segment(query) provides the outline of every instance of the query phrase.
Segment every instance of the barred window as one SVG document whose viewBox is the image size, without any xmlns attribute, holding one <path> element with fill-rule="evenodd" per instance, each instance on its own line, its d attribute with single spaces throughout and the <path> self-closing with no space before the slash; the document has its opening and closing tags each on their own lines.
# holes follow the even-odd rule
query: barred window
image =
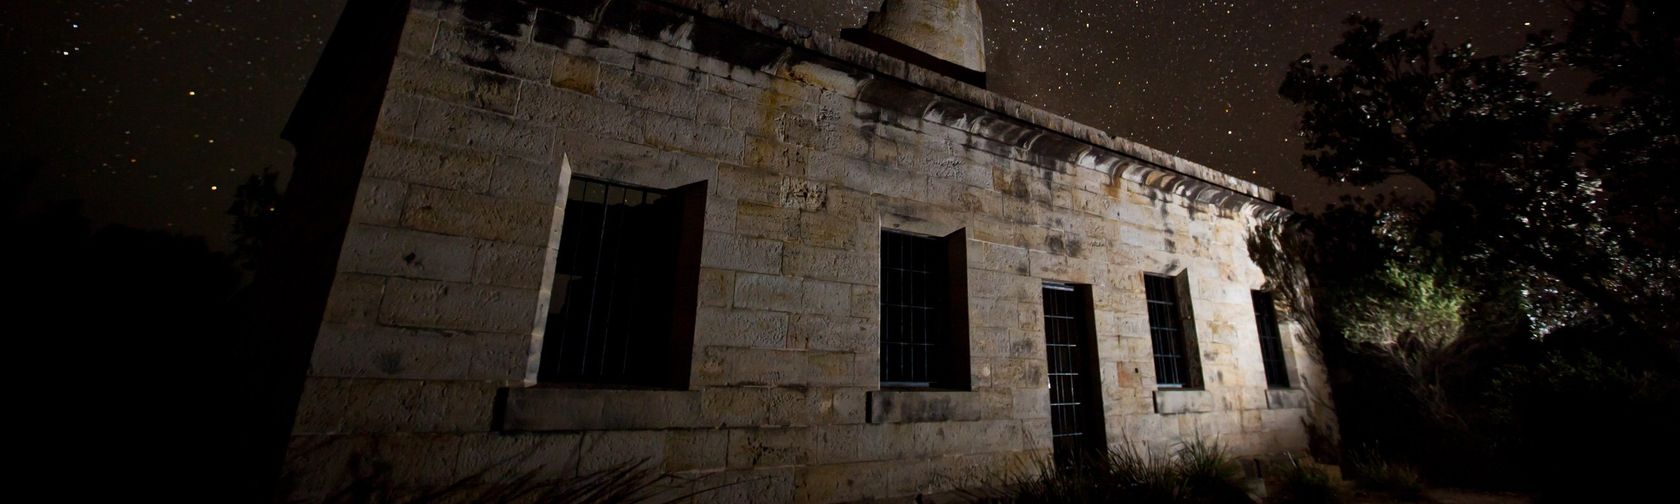
<svg viewBox="0 0 1680 504">
<path fill-rule="evenodd" d="M 886 387 L 961 389 L 969 387 L 966 284 L 966 238 L 962 230 L 947 237 L 928 237 L 883 230 L 881 246 L 881 383 Z"/>
<path fill-rule="evenodd" d="M 1185 311 L 1189 308 L 1181 303 L 1182 277 L 1169 277 L 1160 275 L 1146 274 L 1144 278 L 1157 384 L 1166 387 L 1200 387 L 1199 366 L 1193 341 L 1185 325 Z"/>
<path fill-rule="evenodd" d="M 1262 359 L 1268 386 L 1272 388 L 1290 388 L 1281 336 L 1278 325 L 1273 297 L 1269 291 L 1251 291 L 1259 336 Z"/>
<path fill-rule="evenodd" d="M 688 374 L 696 305 L 700 244 L 704 218 L 705 182 L 666 191 L 575 176 L 569 186 L 538 376 L 540 382 L 669 387 L 685 386 Z"/>
</svg>

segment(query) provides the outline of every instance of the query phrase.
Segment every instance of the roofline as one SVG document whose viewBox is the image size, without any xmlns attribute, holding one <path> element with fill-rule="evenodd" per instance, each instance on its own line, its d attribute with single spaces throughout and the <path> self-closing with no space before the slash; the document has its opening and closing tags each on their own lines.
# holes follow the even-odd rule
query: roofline
<svg viewBox="0 0 1680 504">
<path fill-rule="evenodd" d="M 940 95 L 1060 134 L 1079 142 L 1111 151 L 1286 210 L 1292 207 L 1290 196 L 1258 184 L 1159 150 L 1005 96 L 917 66 L 867 47 L 775 18 L 738 3 L 713 0 L 644 0 L 668 4 L 681 9 L 693 11 L 821 55 L 917 86 Z"/>
</svg>

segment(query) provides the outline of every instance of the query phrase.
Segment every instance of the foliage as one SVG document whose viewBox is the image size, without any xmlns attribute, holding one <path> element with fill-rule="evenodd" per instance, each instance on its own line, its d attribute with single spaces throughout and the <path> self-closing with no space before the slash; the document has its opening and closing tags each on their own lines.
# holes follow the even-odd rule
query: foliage
<svg viewBox="0 0 1680 504">
<path fill-rule="evenodd" d="M 232 233 L 233 254 L 247 271 L 256 271 L 259 266 L 258 259 L 264 246 L 278 225 L 280 217 L 279 210 L 282 192 L 279 186 L 279 174 L 271 169 L 265 169 L 262 173 L 252 175 L 237 188 L 234 201 L 227 213 L 234 217 Z"/>
<path fill-rule="evenodd" d="M 1457 339 L 1463 325 L 1459 314 L 1467 296 L 1461 289 L 1432 272 L 1406 268 L 1398 264 L 1390 263 L 1365 280 L 1368 284 L 1355 289 L 1357 294 L 1339 304 L 1330 316 L 1338 318 L 1337 323 L 1353 342 L 1375 344 L 1405 352 L 1404 348 L 1417 348 L 1408 353 L 1419 353 L 1443 348 Z"/>
<path fill-rule="evenodd" d="M 1241 470 L 1219 444 L 1198 438 L 1181 444 L 1171 459 L 1142 455 L 1130 448 L 1094 455 L 1080 460 L 1070 467 L 1057 468 L 1053 463 L 1041 461 L 1035 474 L 1016 475 L 1003 481 L 982 482 L 981 490 L 964 490 L 969 498 L 977 502 L 998 504 L 1007 503 L 1034 504 L 1070 503 L 1251 503 L 1243 487 Z"/>
<path fill-rule="evenodd" d="M 76 432 L 72 439 L 45 440 L 35 462 L 47 471 L 86 473 L 89 453 L 97 453 L 103 485 L 77 492 L 121 491 L 125 495 L 166 495 L 181 501 L 223 501 L 245 490 L 254 478 L 248 426 L 257 422 L 251 415 L 259 406 L 251 393 L 251 352 L 235 328 L 241 272 L 227 255 L 213 250 L 202 237 L 115 225 L 95 226 L 76 201 L 47 201 L 32 184 L 36 173 L 53 169 L 35 160 L 0 149 L 0 198 L 6 199 L 0 220 L 12 245 L 0 248 L 8 288 L 23 294 L 7 305 L 13 353 L 57 364 L 53 386 L 22 387 L 20 401 L 54 410 L 62 402 L 97 404 L 100 414 L 44 416 L 32 430 Z M 64 390 L 101 391 L 96 398 L 62 394 Z"/>
<path fill-rule="evenodd" d="M 1369 448 L 1346 458 L 1352 470 L 1378 486 L 1406 489 L 1422 478 L 1457 485 L 1527 486 L 1559 500 L 1631 494 L 1654 487 L 1662 472 L 1643 462 L 1652 453 L 1672 453 L 1680 442 L 1664 434 L 1680 423 L 1680 314 L 1668 308 L 1680 300 L 1680 252 L 1666 236 L 1678 228 L 1675 181 L 1680 165 L 1680 15 L 1662 3 L 1644 0 L 1584 0 L 1573 3 L 1575 18 L 1564 37 L 1538 32 L 1512 54 L 1483 55 L 1472 44 L 1439 45 L 1427 22 L 1390 33 L 1375 19 L 1353 17 L 1330 66 L 1305 57 L 1293 64 L 1280 92 L 1301 107 L 1306 168 L 1331 180 L 1363 186 L 1408 179 L 1430 189 L 1426 198 L 1349 199 L 1300 221 L 1313 296 L 1325 309 L 1317 320 L 1345 442 Z"/>
<path fill-rule="evenodd" d="M 1623 225 L 1647 220 L 1655 208 L 1670 208 L 1680 135 L 1674 119 L 1655 119 L 1649 111 L 1673 106 L 1673 86 L 1633 86 L 1613 73 L 1597 80 L 1592 88 L 1622 99 L 1615 108 L 1562 97 L 1546 85 L 1561 69 L 1598 69 L 1620 46 L 1648 47 L 1647 37 L 1673 35 L 1673 14 L 1642 2 L 1589 1 L 1587 12 L 1619 4 L 1635 22 L 1578 23 L 1564 43 L 1544 33 L 1531 36 L 1526 47 L 1510 55 L 1480 55 L 1470 43 L 1439 47 L 1427 22 L 1389 34 L 1378 20 L 1353 16 L 1342 42 L 1331 51 L 1341 64 L 1333 68 L 1305 56 L 1293 64 L 1279 92 L 1302 108 L 1302 129 L 1309 150 L 1302 162 L 1310 170 L 1335 181 L 1370 186 L 1398 177 L 1417 181 L 1430 190 L 1432 204 L 1416 207 L 1419 227 L 1455 268 L 1487 275 L 1536 275 L 1550 285 L 1572 291 L 1614 320 L 1652 334 L 1671 334 L 1680 327 L 1674 316 L 1660 309 L 1680 297 L 1680 279 L 1671 273 L 1680 262 L 1674 247 L 1656 244 L 1643 226 Z M 1611 29 L 1651 31 L 1610 38 L 1593 31 Z M 1672 223 L 1673 210 L 1664 210 L 1656 221 Z M 1627 187 L 1626 180 L 1647 181 L 1638 188 Z M 1642 43 L 1616 43 L 1629 37 Z"/>
</svg>

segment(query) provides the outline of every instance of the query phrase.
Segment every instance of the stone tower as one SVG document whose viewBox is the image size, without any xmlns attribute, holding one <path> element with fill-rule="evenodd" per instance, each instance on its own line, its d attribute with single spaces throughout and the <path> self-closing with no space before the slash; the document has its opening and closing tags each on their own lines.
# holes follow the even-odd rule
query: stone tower
<svg viewBox="0 0 1680 504">
<path fill-rule="evenodd" d="M 843 31 L 844 38 L 906 61 L 985 88 L 986 61 L 983 23 L 977 0 L 886 0 L 879 11 L 871 12 L 864 28 Z"/>
</svg>

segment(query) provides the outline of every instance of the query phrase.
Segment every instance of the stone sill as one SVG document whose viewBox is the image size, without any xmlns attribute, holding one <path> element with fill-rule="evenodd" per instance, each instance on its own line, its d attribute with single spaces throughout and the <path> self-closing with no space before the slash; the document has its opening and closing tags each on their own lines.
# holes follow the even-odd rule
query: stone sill
<svg viewBox="0 0 1680 504">
<path fill-rule="evenodd" d="M 1303 389 L 1293 388 L 1280 388 L 1278 389 L 1268 389 L 1266 393 L 1268 409 L 1302 409 L 1307 407 L 1308 403 L 1308 399 L 1306 393 Z"/>
<path fill-rule="evenodd" d="M 701 412 L 701 392 L 692 390 L 626 389 L 555 387 L 504 388 L 498 395 L 496 407 L 497 415 L 496 426 L 499 430 L 529 432 L 704 427 Z"/>
<path fill-rule="evenodd" d="M 1189 413 L 1203 413 L 1215 411 L 1216 401 L 1214 396 L 1208 391 L 1201 389 L 1157 389 L 1154 393 L 1153 401 L 1155 409 L 1155 413 L 1165 415 Z"/>
<path fill-rule="evenodd" d="M 867 422 L 871 424 L 964 421 L 980 420 L 982 413 L 977 397 L 974 392 L 932 389 L 889 389 L 867 392 Z"/>
</svg>

